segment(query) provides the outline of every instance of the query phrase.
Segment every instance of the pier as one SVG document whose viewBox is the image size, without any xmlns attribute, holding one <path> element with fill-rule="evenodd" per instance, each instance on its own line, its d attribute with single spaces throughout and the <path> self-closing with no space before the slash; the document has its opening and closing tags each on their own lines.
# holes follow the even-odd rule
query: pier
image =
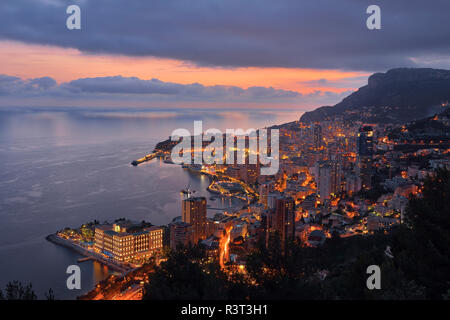
<svg viewBox="0 0 450 320">
<path fill-rule="evenodd" d="M 86 261 L 95 260 L 95 258 L 90 256 L 88 256 L 86 257 L 80 258 L 76 261 L 79 263 L 85 262 Z"/>
<path fill-rule="evenodd" d="M 149 154 L 142 158 L 133 161 L 130 163 L 134 166 L 137 166 L 142 163 L 145 162 L 149 161 L 157 157 L 159 154 L 158 152 L 154 152 L 154 153 Z"/>
</svg>

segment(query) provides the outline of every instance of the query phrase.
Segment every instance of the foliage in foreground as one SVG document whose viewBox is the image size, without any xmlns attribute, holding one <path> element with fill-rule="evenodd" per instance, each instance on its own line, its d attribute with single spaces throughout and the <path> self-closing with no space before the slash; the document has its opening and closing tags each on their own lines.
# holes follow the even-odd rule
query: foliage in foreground
<svg viewBox="0 0 450 320">
<path fill-rule="evenodd" d="M 31 283 L 25 286 L 20 282 L 15 280 L 8 283 L 5 288 L 3 293 L 0 289 L 0 300 L 35 300 L 38 298 L 33 290 L 32 285 Z"/>
<path fill-rule="evenodd" d="M 27 284 L 28 285 L 24 285 L 19 281 L 15 280 L 9 282 L 5 287 L 4 291 L 0 290 L 0 300 L 37 300 L 38 298 L 34 291 L 31 283 Z M 55 300 L 54 291 L 50 288 L 45 294 L 45 300 Z"/>
</svg>

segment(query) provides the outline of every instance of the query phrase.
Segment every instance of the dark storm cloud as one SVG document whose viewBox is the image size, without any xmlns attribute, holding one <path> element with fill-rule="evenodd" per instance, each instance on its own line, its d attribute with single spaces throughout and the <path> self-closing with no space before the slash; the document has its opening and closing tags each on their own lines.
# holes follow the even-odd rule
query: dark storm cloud
<svg viewBox="0 0 450 320">
<path fill-rule="evenodd" d="M 76 48 L 87 53 L 121 54 L 135 56 L 153 56 L 180 59 L 202 65 L 223 66 L 269 66 L 366 70 L 371 71 L 403 66 L 426 66 L 445 67 L 450 61 L 450 28 L 448 24 L 450 0 L 378 0 L 314 0 L 309 1 L 289 0 L 115 0 L 84 0 L 79 1 L 57 0 L 1 0 L 0 5 L 0 38 L 26 42 Z M 82 31 L 68 31 L 65 26 L 65 10 L 68 4 L 80 4 L 82 12 Z M 382 10 L 382 29 L 373 31 L 366 28 L 366 7 L 371 4 L 379 4 Z"/>
</svg>

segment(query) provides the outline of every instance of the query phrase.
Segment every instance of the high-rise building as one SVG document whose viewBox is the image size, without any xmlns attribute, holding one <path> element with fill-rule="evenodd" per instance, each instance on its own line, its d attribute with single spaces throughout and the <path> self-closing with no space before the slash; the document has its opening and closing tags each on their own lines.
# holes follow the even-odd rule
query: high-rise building
<svg viewBox="0 0 450 320">
<path fill-rule="evenodd" d="M 276 201 L 280 196 L 281 198 L 281 194 L 279 191 L 275 191 L 273 192 L 269 192 L 267 198 L 267 207 L 271 209 L 275 209 L 276 207 Z"/>
<path fill-rule="evenodd" d="M 313 129 L 313 141 L 315 150 L 319 150 L 322 146 L 322 140 L 323 142 L 322 133 L 322 128 L 320 124 L 314 124 Z"/>
<path fill-rule="evenodd" d="M 244 165 L 244 169 L 242 173 L 241 172 L 241 176 L 244 182 L 248 184 L 253 184 L 257 182 L 260 175 L 260 168 L 259 163 L 255 164 L 248 164 Z"/>
<path fill-rule="evenodd" d="M 318 192 L 321 199 L 329 199 L 332 194 L 336 194 L 340 193 L 341 189 L 341 181 L 342 175 L 340 162 L 336 160 L 329 160 L 325 161 L 320 161 L 316 163 L 316 181 L 318 188 Z"/>
<path fill-rule="evenodd" d="M 274 209 L 265 209 L 261 214 L 261 223 L 260 221 L 261 232 L 259 233 L 260 239 L 262 238 L 266 244 L 267 246 L 268 235 L 271 225 L 271 216 L 273 215 Z"/>
<path fill-rule="evenodd" d="M 266 209 L 268 208 L 268 197 L 270 189 L 270 184 L 268 183 L 261 183 L 259 187 L 259 203 L 263 204 L 265 210 Z"/>
<path fill-rule="evenodd" d="M 357 138 L 357 149 L 358 155 L 363 156 L 370 156 L 370 158 L 373 154 L 373 131 L 372 127 L 368 126 L 362 126 L 364 127 L 360 127 Z"/>
<path fill-rule="evenodd" d="M 360 176 L 361 182 L 361 188 L 366 190 L 371 188 L 371 182 L 373 173 L 372 167 L 373 145 L 373 131 L 372 127 L 368 126 L 364 126 L 359 129 L 357 143 L 357 153 L 358 151 L 357 168 L 358 172 L 356 173 Z"/>
<path fill-rule="evenodd" d="M 371 188 L 372 182 L 373 171 L 372 164 L 372 158 L 369 156 L 358 156 L 357 159 L 356 173 L 360 178 L 361 185 L 361 189 L 367 190 Z"/>
<path fill-rule="evenodd" d="M 331 193 L 335 195 L 336 195 L 342 192 L 342 165 L 340 160 L 332 160 L 330 161 L 331 171 Z"/>
<path fill-rule="evenodd" d="M 182 220 L 183 222 L 191 224 L 193 229 L 193 238 L 192 240 L 195 245 L 199 240 L 204 240 L 206 237 L 206 228 L 207 224 L 206 215 L 207 217 L 206 198 L 204 197 L 188 197 L 182 201 Z"/>
<path fill-rule="evenodd" d="M 274 218 L 272 222 L 273 223 L 272 227 L 280 233 L 281 240 L 283 245 L 289 240 L 293 240 L 295 233 L 295 203 L 292 197 L 279 197 L 276 202 L 276 206 Z"/>
<path fill-rule="evenodd" d="M 347 194 L 351 196 L 357 192 L 361 189 L 361 181 L 360 176 L 353 174 L 349 174 L 345 176 L 345 190 L 347 193 Z"/>
<path fill-rule="evenodd" d="M 181 245 L 186 247 L 189 246 L 189 243 L 193 244 L 193 228 L 191 224 L 179 221 L 170 224 L 170 248 L 175 249 L 176 249 L 177 246 Z"/>
<path fill-rule="evenodd" d="M 331 190 L 331 167 L 328 162 L 329 161 L 320 161 L 316 163 L 316 180 L 318 193 L 321 199 L 321 200 L 330 198 Z"/>
</svg>

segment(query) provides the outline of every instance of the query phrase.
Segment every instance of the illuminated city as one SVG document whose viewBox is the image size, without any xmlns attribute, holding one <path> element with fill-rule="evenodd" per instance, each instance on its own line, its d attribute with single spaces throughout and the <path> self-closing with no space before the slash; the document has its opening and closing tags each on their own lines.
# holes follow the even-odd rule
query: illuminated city
<svg viewBox="0 0 450 320">
<path fill-rule="evenodd" d="M 83 305 L 91 305 L 104 317 L 127 318 L 159 314 L 168 319 L 247 318 L 288 319 L 305 317 L 304 311 L 311 311 L 317 317 L 391 315 L 392 301 L 415 301 L 409 304 L 397 304 L 402 313 L 417 308 L 436 311 L 416 301 L 450 301 L 450 53 L 449 0 L 156 0 L 1 0 L 0 13 L 0 306 L 11 304 L 14 314 L 23 309 L 16 301 L 41 300 L 33 305 L 44 305 L 45 311 L 33 313 L 97 317 Z M 70 302 L 64 313 L 56 312 L 41 301 Z M 354 306 L 376 300 L 359 311 Z"/>
</svg>

